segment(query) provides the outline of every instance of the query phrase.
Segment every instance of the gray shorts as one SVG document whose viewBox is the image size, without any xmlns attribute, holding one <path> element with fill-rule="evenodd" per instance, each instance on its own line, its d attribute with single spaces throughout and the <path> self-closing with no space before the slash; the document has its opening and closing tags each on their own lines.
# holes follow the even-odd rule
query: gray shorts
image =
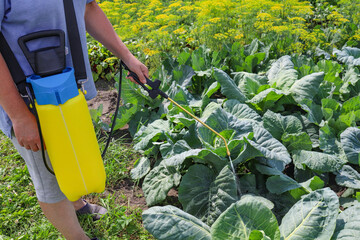
<svg viewBox="0 0 360 240">
<path fill-rule="evenodd" d="M 32 180 L 34 185 L 37 197 L 40 202 L 49 203 L 56 203 L 67 198 L 65 196 L 61 191 L 59 187 L 58 183 L 54 175 L 53 175 L 47 170 L 43 161 L 42 154 L 41 150 L 36 152 L 32 151 L 20 146 L 13 133 L 11 139 L 11 140 L 17 150 L 25 161 Z M 51 167 L 51 165 L 46 152 L 46 158 L 49 166 Z"/>
</svg>

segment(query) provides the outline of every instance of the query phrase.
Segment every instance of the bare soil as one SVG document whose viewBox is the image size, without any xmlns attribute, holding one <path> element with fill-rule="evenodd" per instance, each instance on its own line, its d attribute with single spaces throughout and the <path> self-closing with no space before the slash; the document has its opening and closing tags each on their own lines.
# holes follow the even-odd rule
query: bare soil
<svg viewBox="0 0 360 240">
<path fill-rule="evenodd" d="M 116 107 L 117 97 L 117 90 L 113 89 L 108 89 L 110 90 L 98 90 L 98 93 L 96 97 L 88 102 L 88 105 L 90 109 L 98 109 L 99 105 L 103 105 L 103 109 L 102 120 L 107 123 L 110 124 L 110 117 L 114 112 Z"/>
<path fill-rule="evenodd" d="M 111 188 L 107 188 L 102 194 L 104 197 L 112 193 L 116 198 L 115 202 L 120 205 L 124 205 L 128 206 L 132 208 L 140 208 L 144 210 L 148 209 L 146 202 L 142 189 L 131 180 L 127 178 L 123 180 L 116 186 Z M 114 83 L 104 80 L 97 80 L 96 85 L 98 92 L 97 96 L 93 100 L 88 101 L 88 105 L 90 109 L 97 109 L 101 105 L 103 105 L 103 110 L 101 118 L 104 123 L 111 124 L 111 116 L 114 114 L 116 106 L 118 93 L 117 94 L 117 90 L 112 87 Z M 132 141 L 131 137 L 128 131 L 128 125 L 127 125 L 121 129 L 114 132 L 113 137 L 116 138 L 122 138 L 127 140 L 126 142 Z M 98 202 L 97 197 L 93 197 L 88 200 L 91 202 Z"/>
<path fill-rule="evenodd" d="M 147 204 L 146 206 L 146 202 L 142 189 L 138 186 L 136 186 L 130 179 L 126 179 L 120 183 L 116 188 L 112 189 L 106 189 L 103 193 L 102 192 L 100 197 L 105 197 L 109 195 L 113 195 L 115 199 L 115 203 L 118 205 L 130 207 L 132 209 L 139 208 L 143 210 L 149 209 L 148 208 Z M 88 197 L 89 202 L 95 203 L 100 202 L 97 196 L 93 196 Z"/>
</svg>

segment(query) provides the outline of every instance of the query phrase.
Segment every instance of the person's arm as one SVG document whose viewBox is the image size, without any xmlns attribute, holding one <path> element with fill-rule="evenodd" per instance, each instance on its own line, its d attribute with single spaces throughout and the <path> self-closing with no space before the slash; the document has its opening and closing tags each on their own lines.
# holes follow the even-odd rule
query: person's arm
<svg viewBox="0 0 360 240">
<path fill-rule="evenodd" d="M 1 54 L 0 55 L 0 104 L 8 115 L 11 120 L 13 124 L 13 129 L 16 137 L 20 145 L 26 148 L 34 151 L 38 151 L 41 147 L 37 124 L 34 115 L 30 112 L 25 103 L 19 94 L 17 89 L 12 79 L 11 75 L 7 66 Z"/>
<path fill-rule="evenodd" d="M 89 34 L 104 45 L 108 49 L 117 57 L 124 61 L 125 64 L 134 72 L 138 75 L 141 82 L 146 83 L 144 75 L 148 78 L 148 71 L 147 67 L 143 64 L 136 58 L 131 53 L 125 45 L 118 36 L 112 26 L 108 19 L 102 10 L 94 0 L 86 5 L 85 15 L 85 19 L 86 29 Z"/>
</svg>

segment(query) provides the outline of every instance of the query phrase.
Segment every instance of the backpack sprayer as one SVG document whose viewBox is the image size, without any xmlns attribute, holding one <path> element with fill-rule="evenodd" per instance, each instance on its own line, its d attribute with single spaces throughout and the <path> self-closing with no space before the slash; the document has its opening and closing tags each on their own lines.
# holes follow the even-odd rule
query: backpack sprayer
<svg viewBox="0 0 360 240">
<path fill-rule="evenodd" d="M 44 163 L 49 171 L 52 171 L 47 165 L 44 154 L 44 140 L 53 169 L 61 190 L 67 197 L 71 201 L 76 201 L 83 195 L 94 192 L 102 192 L 105 188 L 105 171 L 99 148 L 85 97 L 80 83 L 79 90 L 75 75 L 74 68 L 66 67 L 65 60 L 65 33 L 61 30 L 51 30 L 32 33 L 19 38 L 18 43 L 34 72 L 34 74 L 26 78 L 26 82 L 32 86 L 26 86 L 27 95 L 30 101 L 30 106 L 38 121 L 38 126 L 41 139 L 41 145 Z M 60 43 L 59 46 L 43 48 L 32 51 L 28 49 L 28 42 L 49 37 L 53 37 L 58 39 Z"/>
</svg>

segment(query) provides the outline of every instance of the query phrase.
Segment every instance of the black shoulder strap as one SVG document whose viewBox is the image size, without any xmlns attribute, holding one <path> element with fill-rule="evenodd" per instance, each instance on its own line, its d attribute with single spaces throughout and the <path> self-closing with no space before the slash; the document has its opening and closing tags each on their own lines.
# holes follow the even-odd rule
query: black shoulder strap
<svg viewBox="0 0 360 240">
<path fill-rule="evenodd" d="M 77 21 L 73 3 L 73 0 L 64 0 L 63 2 L 64 4 L 66 24 L 67 26 L 67 34 L 69 41 L 72 58 L 75 72 L 75 76 L 76 80 L 86 80 L 87 78 L 86 70 L 85 66 L 84 57 L 82 49 L 81 41 L 79 33 Z"/>
<path fill-rule="evenodd" d="M 0 52 L 2 55 L 8 67 L 12 77 L 17 87 L 19 92 L 23 95 L 26 95 L 26 89 L 25 91 L 26 81 L 26 77 L 23 71 L 13 53 L 5 38 L 2 33 L 1 31 L 0 33 Z"/>
</svg>

